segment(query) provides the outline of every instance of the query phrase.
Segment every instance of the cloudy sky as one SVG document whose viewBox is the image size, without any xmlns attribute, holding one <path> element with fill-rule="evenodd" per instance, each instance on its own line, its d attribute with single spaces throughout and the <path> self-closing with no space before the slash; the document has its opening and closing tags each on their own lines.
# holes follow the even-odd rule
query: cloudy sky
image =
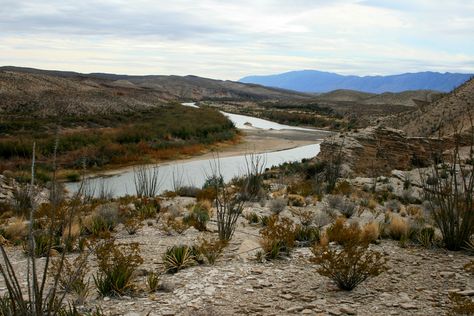
<svg viewBox="0 0 474 316">
<path fill-rule="evenodd" d="M 85 72 L 105 72 L 135 74 L 192 74 L 208 77 L 234 80 L 249 74 L 270 74 L 293 70 L 312 69 L 359 75 L 388 74 L 429 70 L 474 73 L 474 0 L 235 0 L 103 0 L 99 1 L 81 0 L 0 0 L 0 65 L 11 65 Z"/>
</svg>

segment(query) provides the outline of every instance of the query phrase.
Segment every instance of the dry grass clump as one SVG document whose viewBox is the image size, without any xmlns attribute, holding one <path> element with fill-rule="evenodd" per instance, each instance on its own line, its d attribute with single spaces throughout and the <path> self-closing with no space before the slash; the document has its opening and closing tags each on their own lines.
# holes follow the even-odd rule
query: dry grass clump
<svg viewBox="0 0 474 316">
<path fill-rule="evenodd" d="M 368 242 L 372 243 L 379 239 L 380 235 L 380 228 L 379 223 L 376 222 L 376 221 L 372 221 L 368 223 L 363 227 L 362 232 L 363 239 L 368 241 Z"/>
<path fill-rule="evenodd" d="M 7 225 L 4 229 L 4 237 L 9 240 L 12 241 L 18 241 L 22 240 L 27 236 L 28 232 L 28 226 L 24 219 L 22 218 L 14 218 L 12 222 L 8 224 Z"/>
<path fill-rule="evenodd" d="M 359 241 L 361 237 L 361 231 L 357 223 L 353 223 L 350 225 L 346 225 L 346 221 L 344 217 L 339 217 L 331 226 L 327 228 L 326 233 L 329 242 L 335 242 L 340 245 L 344 245 Z"/>
<path fill-rule="evenodd" d="M 396 240 L 400 240 L 408 235 L 409 227 L 407 221 L 399 216 L 393 215 L 392 213 L 390 220 L 390 221 L 387 227 L 388 234 L 392 239 Z"/>
</svg>

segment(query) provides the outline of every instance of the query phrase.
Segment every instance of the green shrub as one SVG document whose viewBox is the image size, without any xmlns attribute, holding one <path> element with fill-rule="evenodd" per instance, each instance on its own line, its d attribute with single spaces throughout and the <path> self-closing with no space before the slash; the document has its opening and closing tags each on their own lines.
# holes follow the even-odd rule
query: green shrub
<svg viewBox="0 0 474 316">
<path fill-rule="evenodd" d="M 71 172 L 73 173 L 69 173 L 66 175 L 66 179 L 70 182 L 76 182 L 80 181 L 81 177 L 81 175 L 80 174 L 76 172 Z"/>
<path fill-rule="evenodd" d="M 125 244 L 116 244 L 114 240 L 109 240 L 104 242 L 96 248 L 96 254 L 99 268 L 98 272 L 93 278 L 98 291 L 101 296 L 112 296 L 123 295 L 130 292 L 133 286 L 132 283 L 134 277 L 134 273 L 136 269 L 143 261 L 140 255 L 140 251 L 137 243 Z"/>
<path fill-rule="evenodd" d="M 158 290 L 159 286 L 159 281 L 160 277 L 158 273 L 152 272 L 148 274 L 147 279 L 147 284 L 148 290 L 150 293 L 155 292 Z"/>
<path fill-rule="evenodd" d="M 204 202 L 199 202 L 195 205 L 194 205 L 190 213 L 183 217 L 184 224 L 191 225 L 195 228 L 200 231 L 206 231 L 207 229 L 207 222 L 209 221 L 210 217 L 209 211 L 210 205 Z"/>
<path fill-rule="evenodd" d="M 174 246 L 167 249 L 163 257 L 163 261 L 165 268 L 168 273 L 175 273 L 194 264 L 194 259 L 193 252 L 190 246 L 182 245 L 179 246 Z"/>
<path fill-rule="evenodd" d="M 320 238 L 320 232 L 318 228 L 310 226 L 298 225 L 296 225 L 295 236 L 295 240 L 301 243 L 299 244 L 305 246 L 313 244 L 314 242 L 318 242 Z"/>
</svg>

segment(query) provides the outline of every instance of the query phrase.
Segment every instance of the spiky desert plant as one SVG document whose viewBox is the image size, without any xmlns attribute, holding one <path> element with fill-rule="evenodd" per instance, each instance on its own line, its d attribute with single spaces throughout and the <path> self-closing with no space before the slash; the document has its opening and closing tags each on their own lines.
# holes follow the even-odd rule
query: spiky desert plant
<svg viewBox="0 0 474 316">
<path fill-rule="evenodd" d="M 430 177 L 420 173 L 422 180 L 424 194 L 432 212 L 433 219 L 440 230 L 443 238 L 443 242 L 446 248 L 450 250 L 461 250 L 470 239 L 474 231 L 474 172 L 472 164 L 474 160 L 474 125 L 471 116 L 471 131 L 469 135 L 469 151 L 466 161 L 471 163 L 463 163 L 460 151 L 462 139 L 461 133 L 457 132 L 453 135 L 454 142 L 454 146 L 450 153 L 449 162 L 440 164 L 438 160 L 433 164 Z"/>
<path fill-rule="evenodd" d="M 163 263 L 167 272 L 170 273 L 175 273 L 179 271 L 194 264 L 194 256 L 191 247 L 184 245 L 180 245 L 178 246 L 174 246 L 167 249 L 163 257 Z"/>
<path fill-rule="evenodd" d="M 150 166 L 142 165 L 140 166 L 134 167 L 134 183 L 137 197 L 154 197 L 158 193 L 159 193 L 161 182 L 159 170 L 159 165 Z"/>
<path fill-rule="evenodd" d="M 35 197 L 30 193 L 29 224 L 26 244 L 27 254 L 26 264 L 27 262 L 26 286 L 24 286 L 22 280 L 18 278 L 17 268 L 12 263 L 4 246 L 0 244 L 2 262 L 0 262 L 0 273 L 3 278 L 7 293 L 1 301 L 0 307 L 2 315 L 22 315 L 26 316 L 61 315 L 68 310 L 64 304 L 67 291 L 62 293 L 58 291 L 61 277 L 64 272 L 65 251 L 62 252 L 58 259 L 58 268 L 48 281 L 48 271 L 51 265 L 53 241 L 57 228 L 69 227 L 70 231 L 73 220 L 81 205 L 82 185 L 68 203 L 64 210 L 60 211 L 58 185 L 56 179 L 56 154 L 58 146 L 58 138 L 56 138 L 54 149 L 53 164 L 53 175 L 51 191 L 49 212 L 45 214 L 47 218 L 45 240 L 42 251 L 45 255 L 44 263 L 42 268 L 38 265 L 36 255 L 37 247 L 34 229 L 38 224 L 35 215 L 37 209 Z M 33 143 L 30 187 L 33 188 L 35 184 L 36 143 Z M 71 280 L 78 278 L 78 272 L 86 261 L 81 261 L 71 273 Z"/>
</svg>

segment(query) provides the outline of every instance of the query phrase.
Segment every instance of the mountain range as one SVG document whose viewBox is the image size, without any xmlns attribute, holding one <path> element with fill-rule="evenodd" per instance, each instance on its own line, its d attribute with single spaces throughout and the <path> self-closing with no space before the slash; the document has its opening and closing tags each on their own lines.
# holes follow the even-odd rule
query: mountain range
<svg viewBox="0 0 474 316">
<path fill-rule="evenodd" d="M 238 80 L 243 83 L 250 83 L 308 93 L 323 93 L 339 89 L 352 90 L 370 93 L 399 92 L 411 90 L 432 90 L 442 92 L 448 92 L 470 79 L 474 74 L 449 73 L 429 72 L 407 73 L 397 75 L 379 76 L 366 76 L 342 75 L 335 73 L 325 72 L 313 70 L 304 70 L 300 71 L 293 71 L 274 75 L 248 76 Z"/>
</svg>

